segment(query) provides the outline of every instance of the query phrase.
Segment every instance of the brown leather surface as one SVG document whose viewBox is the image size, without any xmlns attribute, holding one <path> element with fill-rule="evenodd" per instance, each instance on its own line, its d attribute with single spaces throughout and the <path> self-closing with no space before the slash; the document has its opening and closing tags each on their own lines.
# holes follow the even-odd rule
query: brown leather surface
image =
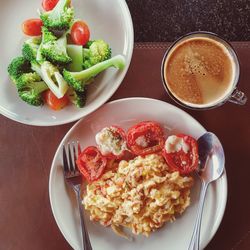
<svg viewBox="0 0 250 250">
<path fill-rule="evenodd" d="M 63 250 L 71 249 L 57 227 L 50 208 L 48 189 L 48 182 L 51 163 L 56 149 L 60 141 L 73 123 L 61 126 L 51 127 L 36 127 L 19 124 L 0 115 L 0 249 L 7 250 Z M 216 109 L 205 111 L 195 111 L 185 110 L 195 118 L 208 130 L 217 134 L 224 146 L 226 157 L 226 167 L 228 179 L 228 201 L 224 217 L 220 227 L 215 236 L 206 249 L 220 250 L 224 249 L 245 250 L 250 249 L 250 201 L 249 197 L 250 169 L 250 101 L 244 107 L 228 103 Z M 168 43 L 146 43 L 136 44 L 130 68 L 123 83 L 112 98 L 112 100 L 119 98 L 141 96 L 159 99 L 175 104 L 170 99 L 163 88 L 160 75 L 160 67 L 162 58 Z M 233 43 L 241 63 L 241 75 L 239 88 L 250 97 L 250 42 Z"/>
</svg>

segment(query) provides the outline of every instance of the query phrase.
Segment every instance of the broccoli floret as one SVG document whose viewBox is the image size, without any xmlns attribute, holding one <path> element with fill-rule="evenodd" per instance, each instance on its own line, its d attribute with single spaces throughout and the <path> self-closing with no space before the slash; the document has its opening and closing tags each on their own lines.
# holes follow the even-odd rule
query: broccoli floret
<svg viewBox="0 0 250 250">
<path fill-rule="evenodd" d="M 31 65 L 32 70 L 36 72 L 42 79 L 47 85 L 50 89 L 57 97 L 58 98 L 62 98 L 65 94 L 67 91 L 69 86 L 68 86 L 67 82 L 66 82 L 56 66 L 47 61 L 44 61 L 41 65 L 35 61 L 33 61 L 32 60 Z"/>
<path fill-rule="evenodd" d="M 24 57 L 15 57 L 11 62 L 8 67 L 8 72 L 11 79 L 16 85 L 17 82 L 19 77 L 24 73 L 26 73 L 31 72 L 30 63 L 31 62 L 27 61 Z"/>
<path fill-rule="evenodd" d="M 39 61 L 39 64 L 36 60 L 32 60 L 30 64 L 31 64 L 31 69 L 39 75 L 42 79 L 48 86 L 55 95 L 59 98 L 63 97 L 66 92 L 67 92 L 68 86 L 67 82 L 65 81 L 63 77 L 60 73 L 58 68 L 49 62 L 44 60 Z"/>
<path fill-rule="evenodd" d="M 42 30 L 42 37 L 40 45 L 37 51 L 36 60 L 38 62 L 43 62 L 45 60 L 42 55 L 42 49 L 44 44 L 58 40 L 57 39 L 57 37 L 45 27 L 43 25 Z"/>
<path fill-rule="evenodd" d="M 31 105 L 35 106 L 39 106 L 43 104 L 42 92 L 43 92 L 48 89 L 48 87 L 38 74 L 35 72 L 31 73 L 26 73 L 20 76 L 17 82 L 17 88 L 19 96 L 22 100 Z"/>
<path fill-rule="evenodd" d="M 42 13 L 41 13 L 40 17 L 43 22 L 44 26 L 52 30 L 60 30 L 58 31 L 70 29 L 69 28 L 74 17 L 74 11 L 72 6 L 71 8 L 71 0 L 59 0 L 59 1 L 53 10 Z"/>
<path fill-rule="evenodd" d="M 64 78 L 69 85 L 73 87 L 76 91 L 84 91 L 85 85 L 89 84 L 94 77 L 106 69 L 110 67 L 114 67 L 119 69 L 123 69 L 125 66 L 125 60 L 123 56 L 119 55 L 105 61 L 99 63 L 89 68 L 79 72 L 70 72 L 64 69 L 63 74 Z"/>
<path fill-rule="evenodd" d="M 87 47 L 89 48 L 84 48 L 83 51 L 83 68 L 86 69 L 96 64 L 109 59 L 111 58 L 111 49 L 109 46 L 105 41 L 101 40 L 93 40 L 95 41 L 88 42 Z"/>
<path fill-rule="evenodd" d="M 25 73 L 21 75 L 18 79 L 16 86 L 18 90 L 23 88 L 27 83 L 36 82 L 42 81 L 41 77 L 35 72 L 31 72 L 29 73 Z"/>
<path fill-rule="evenodd" d="M 41 43 L 39 47 L 32 46 L 29 44 L 25 46 L 26 50 L 23 49 L 23 55 L 25 51 L 28 55 L 32 53 L 34 54 L 32 55 L 36 55 L 35 59 L 40 63 L 41 63 L 46 60 L 56 64 L 67 64 L 69 63 L 73 60 L 68 56 L 66 48 L 67 44 L 67 39 L 66 34 L 61 37 L 62 38 L 57 39 L 57 37 L 45 27 L 42 27 L 42 39 Z M 34 58 L 30 56 L 29 58 L 33 60 Z"/>
<path fill-rule="evenodd" d="M 46 42 L 56 41 L 57 39 L 57 37 L 50 31 L 49 30 L 49 29 L 44 26 L 42 28 L 42 43 L 48 43 Z"/>
<path fill-rule="evenodd" d="M 22 50 L 22 54 L 25 59 L 29 61 L 31 61 L 36 60 L 37 54 L 37 52 L 41 43 L 41 38 L 34 37 L 36 38 L 33 38 L 26 40 L 23 46 Z"/>
<path fill-rule="evenodd" d="M 43 42 L 40 49 L 42 57 L 51 62 L 57 64 L 67 64 L 71 62 L 73 60 L 68 56 L 66 48 L 67 44 L 67 40 L 66 35 L 63 35 L 62 37 L 57 40 L 52 40 L 47 42 Z"/>
<path fill-rule="evenodd" d="M 66 82 L 56 66 L 47 61 L 46 61 L 44 62 L 43 62 L 40 69 L 39 70 L 39 66 L 34 64 L 32 67 L 36 72 L 41 72 L 41 77 L 48 86 L 52 92 L 56 95 L 57 98 L 62 98 L 65 94 L 67 91 L 69 86 L 68 86 L 67 82 Z"/>
<path fill-rule="evenodd" d="M 12 80 L 16 85 L 20 98 L 26 102 L 31 105 L 38 106 L 39 106 L 44 103 L 43 102 L 41 93 L 49 87 L 43 82 L 41 78 L 37 73 L 33 72 L 32 71 L 30 62 L 23 57 L 18 57 L 14 59 L 13 59 L 11 63 L 8 68 L 8 71 L 10 76 Z"/>
<path fill-rule="evenodd" d="M 87 48 L 89 48 L 94 41 L 95 40 L 91 40 L 87 42 L 85 46 Z"/>
<path fill-rule="evenodd" d="M 77 91 L 70 87 L 68 91 L 67 90 L 67 95 L 71 103 L 72 103 L 76 106 L 80 108 L 84 107 L 86 103 L 87 90 L 85 87 L 84 91 L 80 92 L 81 91 Z"/>
</svg>

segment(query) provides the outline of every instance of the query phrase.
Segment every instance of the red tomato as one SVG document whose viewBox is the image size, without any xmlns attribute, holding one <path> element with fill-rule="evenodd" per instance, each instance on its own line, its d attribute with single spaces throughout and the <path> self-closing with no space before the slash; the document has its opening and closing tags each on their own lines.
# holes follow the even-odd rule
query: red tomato
<svg viewBox="0 0 250 250">
<path fill-rule="evenodd" d="M 53 9 L 54 9 L 54 8 L 57 4 L 59 0 L 43 0 L 42 5 L 42 6 L 45 11 L 49 11 Z"/>
<path fill-rule="evenodd" d="M 41 29 L 43 25 L 42 20 L 37 18 L 33 18 L 35 19 L 29 19 L 23 22 L 22 26 L 22 30 L 25 35 L 32 36 L 38 36 L 42 34 Z"/>
<path fill-rule="evenodd" d="M 67 96 L 66 95 L 61 98 L 60 99 L 55 96 L 51 90 L 47 90 L 46 92 L 45 90 L 44 97 L 45 101 L 49 106 L 52 109 L 58 111 L 56 110 L 60 110 L 66 106 L 69 102 L 69 100 Z"/>
<path fill-rule="evenodd" d="M 81 152 L 76 161 L 79 170 L 82 174 L 87 180 L 88 182 L 92 182 L 100 178 L 104 171 L 107 164 L 107 159 L 101 153 L 98 149 L 98 148 L 94 146 L 91 146 L 86 148 L 83 152 Z"/>
<path fill-rule="evenodd" d="M 119 159 L 125 154 L 126 148 L 126 136 L 125 132 L 122 128 L 113 125 L 113 126 L 103 128 L 97 135 L 96 138 L 98 137 L 100 138 L 99 134 L 100 135 L 104 134 L 107 136 L 111 137 L 111 144 L 109 140 L 107 145 L 107 143 L 104 143 L 108 141 L 106 140 L 104 141 L 100 139 L 98 140 L 96 140 L 98 146 L 102 154 L 110 159 Z M 119 154 L 115 154 L 112 149 L 116 149 L 116 151 L 118 151 L 117 148 L 120 149 L 120 153 L 116 152 Z M 107 153 L 107 148 L 110 149 Z M 105 146 L 105 151 L 104 149 Z"/>
<path fill-rule="evenodd" d="M 182 146 L 178 151 L 174 152 L 167 152 L 166 150 L 166 146 L 163 150 L 163 155 L 167 163 L 171 169 L 175 171 L 179 171 L 182 174 L 188 174 L 198 168 L 199 155 L 198 154 L 198 145 L 196 140 L 190 136 L 182 134 L 178 134 L 177 137 L 183 139 L 184 143 L 188 146 L 188 152 L 187 149 L 183 150 Z"/>
<path fill-rule="evenodd" d="M 73 25 L 71 29 L 71 37 L 73 41 L 75 44 L 84 46 L 89 40 L 90 36 L 90 32 L 88 26 L 85 22 L 81 21 L 76 21 Z"/>
<path fill-rule="evenodd" d="M 160 125 L 158 123 L 150 121 L 145 121 L 137 124 L 132 127 L 128 130 L 127 137 L 127 142 L 128 146 L 132 153 L 136 154 L 137 155 L 145 155 L 161 151 L 163 149 L 164 145 L 165 138 L 164 137 L 164 132 Z"/>
</svg>

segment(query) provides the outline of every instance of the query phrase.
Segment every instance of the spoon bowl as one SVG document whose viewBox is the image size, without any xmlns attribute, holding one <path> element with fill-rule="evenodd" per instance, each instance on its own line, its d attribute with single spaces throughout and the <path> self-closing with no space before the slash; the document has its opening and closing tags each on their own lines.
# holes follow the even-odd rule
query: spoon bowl
<svg viewBox="0 0 250 250">
<path fill-rule="evenodd" d="M 221 143 L 216 135 L 210 132 L 207 132 L 198 139 L 199 159 L 199 167 L 198 172 L 199 176 L 203 181 L 207 182 L 211 182 L 218 179 L 222 174 L 224 170 L 225 160 L 224 151 Z"/>
<path fill-rule="evenodd" d="M 210 132 L 207 132 L 201 136 L 198 140 L 199 162 L 199 166 L 197 172 L 202 184 L 201 189 L 198 210 L 196 220 L 191 240 L 188 250 L 199 250 L 200 230 L 202 218 L 202 213 L 204 205 L 205 197 L 208 185 L 212 182 L 220 178 L 224 170 L 225 160 L 224 151 L 222 146 L 219 140 L 216 135 Z"/>
</svg>

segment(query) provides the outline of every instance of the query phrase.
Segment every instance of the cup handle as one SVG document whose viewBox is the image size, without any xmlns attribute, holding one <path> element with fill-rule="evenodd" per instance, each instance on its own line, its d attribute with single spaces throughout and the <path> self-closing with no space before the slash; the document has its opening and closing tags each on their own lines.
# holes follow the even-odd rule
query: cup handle
<svg viewBox="0 0 250 250">
<path fill-rule="evenodd" d="M 247 96 L 241 91 L 236 88 L 235 89 L 232 94 L 228 101 L 239 105 L 243 105 L 246 104 L 247 100 Z"/>
</svg>

